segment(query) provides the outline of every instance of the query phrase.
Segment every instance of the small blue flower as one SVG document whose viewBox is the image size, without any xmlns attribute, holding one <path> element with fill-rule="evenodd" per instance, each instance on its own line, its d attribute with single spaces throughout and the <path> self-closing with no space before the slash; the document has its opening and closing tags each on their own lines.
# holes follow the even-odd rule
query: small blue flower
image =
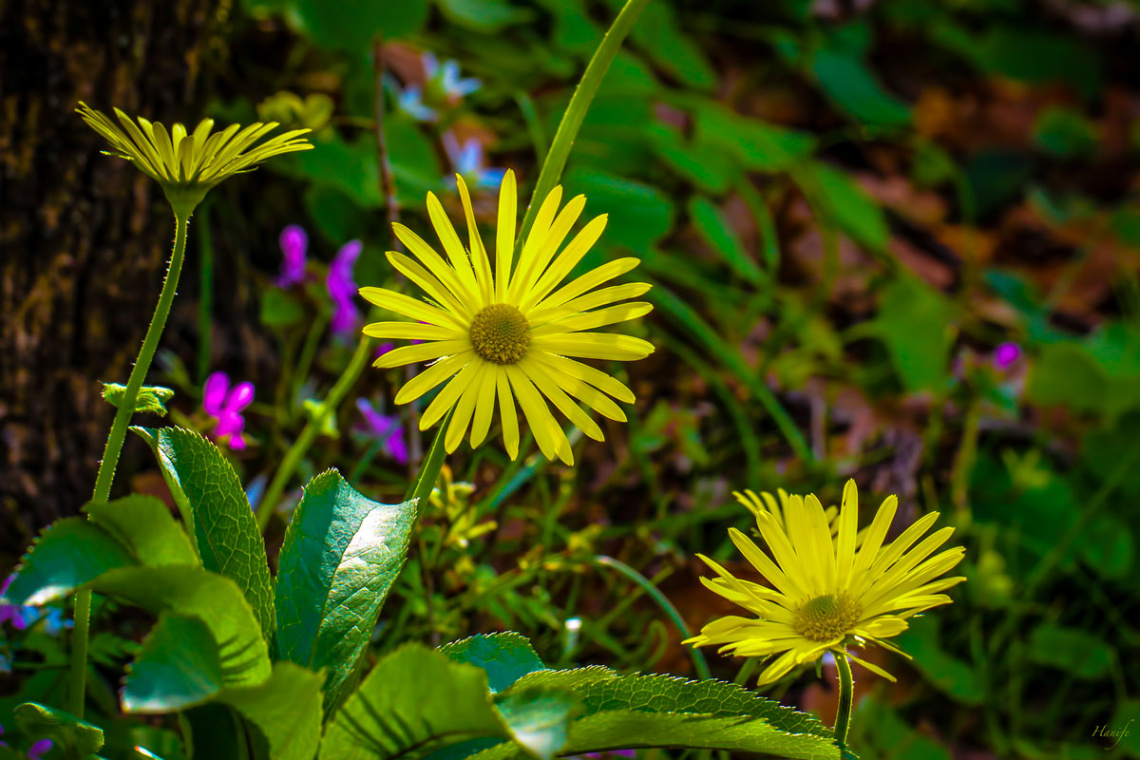
<svg viewBox="0 0 1140 760">
<path fill-rule="evenodd" d="M 436 122 L 439 118 L 439 114 L 433 109 L 424 104 L 422 91 L 420 87 L 415 85 L 409 85 L 399 92 L 397 102 L 399 108 L 421 122 Z"/>
<path fill-rule="evenodd" d="M 472 185 L 486 189 L 494 189 L 501 186 L 506 170 L 502 168 L 485 167 L 483 147 L 477 138 L 470 138 L 461 146 L 453 131 L 443 134 L 443 143 L 448 156 L 456 173 L 464 177 L 465 181 Z"/>
<path fill-rule="evenodd" d="M 435 55 L 430 52 L 424 52 L 422 58 L 427 78 L 430 84 L 436 84 L 444 95 L 453 99 L 459 99 L 480 89 L 481 81 L 473 78 L 461 79 L 459 75 L 459 63 L 451 58 L 440 65 Z"/>
</svg>

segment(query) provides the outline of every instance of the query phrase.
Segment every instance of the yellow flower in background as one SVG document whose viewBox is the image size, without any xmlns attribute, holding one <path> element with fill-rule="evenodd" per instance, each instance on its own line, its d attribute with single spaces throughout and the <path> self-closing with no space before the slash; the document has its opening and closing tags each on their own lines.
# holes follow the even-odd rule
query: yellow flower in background
<svg viewBox="0 0 1140 760">
<path fill-rule="evenodd" d="M 136 124 L 122 110 L 114 109 L 121 128 L 104 114 L 81 102 L 76 110 L 91 128 L 105 138 L 113 149 L 107 153 L 130 161 L 143 173 L 160 183 L 168 200 L 181 218 L 186 218 L 211 188 L 234 174 L 251 171 L 268 158 L 285 153 L 311 149 L 313 145 L 299 136 L 311 130 L 305 129 L 289 131 L 256 145 L 259 140 L 279 125 L 275 122 L 252 124 L 244 128 L 236 124 L 212 135 L 213 119 L 205 119 L 190 133 L 183 124 L 177 123 L 168 130 L 162 124 L 139 117 Z"/>
<path fill-rule="evenodd" d="M 560 210 L 563 189 L 557 187 L 543 200 L 517 262 L 512 268 L 516 239 L 516 182 L 513 172 L 507 171 L 500 190 L 494 269 L 478 232 L 468 191 L 462 177 L 456 178 L 467 222 L 469 246 L 466 251 L 437 197 L 427 194 L 428 212 L 448 261 L 406 226 L 394 224 L 395 233 L 416 259 L 392 251 L 386 255 L 393 266 L 426 292 L 428 300 L 417 300 L 397 292 L 373 287 L 361 288 L 361 295 L 374 304 L 421 323 L 381 322 L 365 326 L 364 334 L 382 339 L 417 339 L 425 342 L 389 351 L 374 363 L 384 369 L 427 360 L 435 363 L 402 387 L 394 402 L 407 404 L 448 380 L 421 417 L 420 429 L 428 429 L 454 407 L 445 437 L 446 450 L 453 453 L 470 428 L 470 444 L 475 448 L 488 436 L 497 398 L 505 443 L 512 460 L 518 456 L 519 430 L 515 404 L 517 400 L 544 456 L 574 463 L 569 441 L 547 405 L 547 400 L 588 436 L 603 441 L 602 430 L 578 404 L 578 400 L 611 420 L 626 421 L 626 416 L 611 398 L 632 404 L 635 395 L 614 377 L 574 359 L 637 360 L 649 355 L 655 347 L 640 338 L 591 330 L 646 315 L 653 307 L 643 302 L 612 304 L 645 294 L 651 286 L 639 283 L 597 288 L 639 265 L 637 258 L 619 258 L 564 284 L 560 284 L 600 237 L 607 221 L 604 215 L 593 219 L 562 249 L 562 245 L 586 205 L 584 195 L 573 198 Z"/>
<path fill-rule="evenodd" d="M 749 488 L 743 492 L 734 491 L 733 495 L 739 503 L 749 509 L 757 521 L 758 529 L 760 525 L 760 512 L 766 512 L 774 518 L 781 529 L 787 532 L 787 526 L 785 515 L 789 500 L 798 500 L 802 503 L 803 497 L 795 494 L 790 495 L 783 489 L 777 489 L 777 497 L 773 497 L 769 492 L 762 492 L 759 496 Z M 839 512 L 839 508 L 833 505 L 825 508 L 825 518 L 828 522 L 830 533 L 833 539 L 837 538 L 839 526 L 837 519 Z M 861 545 L 867 529 L 858 532 L 856 538 L 856 546 Z"/>
<path fill-rule="evenodd" d="M 942 528 L 915 545 L 939 517 L 933 512 L 919 519 L 890 544 L 883 543 L 898 506 L 896 496 L 884 500 L 867 532 L 862 546 L 857 552 L 858 496 L 854 481 L 847 481 L 838 518 L 838 537 L 833 541 L 824 508 L 814 496 L 786 500 L 783 524 L 767 510 L 757 512 L 758 525 L 771 553 L 770 558 L 739 530 L 729 529 L 731 540 L 747 559 L 774 588 L 736 578 L 713 560 L 698 555 L 720 577 L 702 581 L 706 587 L 753 613 L 756 617 L 725 616 L 704 626 L 700 634 L 683 642 L 697 646 L 720 645 L 720 651 L 744 657 L 776 658 L 759 677 L 760 684 L 777 681 L 796 666 L 815 661 L 828 650 L 843 652 L 851 644 L 874 643 L 905 655 L 884 640 L 907 630 L 907 617 L 953 600 L 941 592 L 966 579 L 962 577 L 938 578 L 961 562 L 965 549 L 956 547 L 931 556 L 953 534 L 953 527 Z M 875 672 L 893 681 L 894 677 L 872 664 L 856 660 Z"/>
</svg>

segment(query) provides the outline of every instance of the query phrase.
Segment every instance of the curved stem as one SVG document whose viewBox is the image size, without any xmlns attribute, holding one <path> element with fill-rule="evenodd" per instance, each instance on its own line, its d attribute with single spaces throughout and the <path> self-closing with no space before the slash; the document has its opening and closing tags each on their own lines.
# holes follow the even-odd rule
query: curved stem
<svg viewBox="0 0 1140 760">
<path fill-rule="evenodd" d="M 835 739 L 842 753 L 847 749 L 847 739 L 853 702 L 853 678 L 848 658 L 845 652 L 837 651 L 834 656 L 839 674 L 840 684 L 840 697 L 835 724 L 834 733 Z"/>
<path fill-rule="evenodd" d="M 645 576 L 633 568 L 617 559 L 603 555 L 596 555 L 592 560 L 595 564 L 612 568 L 642 588 L 662 609 L 677 627 L 684 639 L 692 638 L 692 633 L 681 614 L 668 598 Z M 696 673 L 703 680 L 709 680 L 713 677 L 703 654 L 699 649 L 691 648 L 690 653 Z"/>
<path fill-rule="evenodd" d="M 541 202 L 557 184 L 586 113 L 611 63 L 620 49 L 622 43 L 649 0 L 628 0 L 608 31 L 590 61 L 561 121 L 540 173 L 528 208 L 518 235 L 519 242 L 525 240 Z"/>
<path fill-rule="evenodd" d="M 175 239 L 167 273 L 154 313 L 112 424 L 98 472 L 92 502 L 106 502 L 109 497 L 114 475 L 138 396 L 155 353 L 175 296 L 184 259 L 189 219 L 175 212 Z M 80 719 L 84 716 L 91 591 L 84 589 L 76 593 L 74 631 L 72 638 L 69 711 Z"/>
<path fill-rule="evenodd" d="M 258 506 L 257 517 L 260 529 L 264 530 L 277 503 L 280 499 L 286 485 L 310 447 L 320 433 L 325 419 L 339 407 L 344 397 L 354 384 L 363 370 L 371 353 L 373 342 L 369 337 L 362 337 L 349 364 L 341 374 L 321 405 L 287 452 Z"/>
</svg>

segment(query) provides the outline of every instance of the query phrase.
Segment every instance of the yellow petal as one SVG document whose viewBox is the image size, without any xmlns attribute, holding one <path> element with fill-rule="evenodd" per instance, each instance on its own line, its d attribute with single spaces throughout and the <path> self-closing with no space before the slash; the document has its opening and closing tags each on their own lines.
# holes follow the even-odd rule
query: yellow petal
<svg viewBox="0 0 1140 760">
<path fill-rule="evenodd" d="M 359 290 L 360 295 L 371 303 L 409 318 L 444 327 L 450 326 L 459 330 L 466 330 L 467 326 L 461 319 L 454 314 L 439 308 L 411 298 L 395 291 L 374 287 L 364 287 Z"/>
<path fill-rule="evenodd" d="M 497 226 L 496 249 L 495 302 L 504 302 L 506 295 L 506 290 L 510 277 L 515 238 L 517 215 L 517 197 L 516 180 L 513 170 L 508 170 L 505 174 L 500 189 Z"/>
<path fill-rule="evenodd" d="M 479 390 L 472 423 L 470 445 L 476 449 L 485 439 L 491 424 L 495 403 L 497 379 L 502 372 L 497 365 L 488 364 L 482 380 L 482 384 Z"/>
<path fill-rule="evenodd" d="M 473 351 L 467 350 L 443 359 L 433 364 L 424 371 L 415 376 L 404 385 L 397 394 L 394 400 L 395 404 L 404 404 L 415 400 L 441 383 L 463 368 L 469 362 L 475 357 Z"/>
<path fill-rule="evenodd" d="M 645 358 L 655 350 L 651 343 L 631 336 L 602 333 L 572 333 L 556 335 L 535 337 L 532 341 L 532 347 L 568 357 L 603 359 L 627 361 Z"/>
<path fill-rule="evenodd" d="M 599 441 L 604 441 L 604 436 L 598 425 L 575 403 L 559 388 L 540 364 L 524 359 L 518 366 L 536 386 L 542 394 L 548 398 L 567 418 L 588 436 Z"/>
<path fill-rule="evenodd" d="M 508 453 L 512 460 L 516 460 L 519 452 L 519 431 L 515 404 L 507 374 L 502 370 L 496 373 L 496 383 L 503 433 L 504 444 Z"/>
<path fill-rule="evenodd" d="M 435 359 L 459 353 L 470 349 L 470 344 L 467 339 L 461 340 L 447 340 L 407 346 L 395 349 L 384 354 L 374 362 L 373 366 L 380 368 L 392 368 L 416 362 Z"/>
</svg>

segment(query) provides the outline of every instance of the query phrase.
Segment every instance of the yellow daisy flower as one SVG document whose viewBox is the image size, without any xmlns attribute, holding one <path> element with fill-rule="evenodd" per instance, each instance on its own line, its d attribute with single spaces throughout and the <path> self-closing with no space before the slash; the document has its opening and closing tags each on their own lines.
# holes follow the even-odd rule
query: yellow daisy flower
<svg viewBox="0 0 1140 760">
<path fill-rule="evenodd" d="M 256 146 L 257 141 L 277 126 L 276 122 L 251 124 L 243 129 L 236 124 L 212 135 L 213 119 L 205 119 L 190 133 L 183 124 L 176 123 L 168 131 L 162 124 L 139 117 L 136 124 L 122 110 L 114 109 L 122 128 L 101 112 L 81 102 L 76 110 L 86 123 L 110 143 L 112 150 L 106 153 L 131 161 L 143 173 L 160 183 L 168 200 L 180 216 L 187 217 L 211 188 L 234 174 L 251 171 L 261 162 L 275 155 L 314 148 L 307 140 L 299 137 L 311 130 L 299 129 L 284 133 Z"/>
<path fill-rule="evenodd" d="M 436 195 L 427 194 L 428 213 L 449 261 L 407 227 L 394 223 L 395 234 L 417 260 L 394 251 L 387 254 L 390 264 L 425 291 L 429 299 L 420 301 L 390 290 L 367 286 L 359 291 L 369 302 L 421 323 L 381 322 L 365 326 L 364 334 L 380 339 L 417 339 L 425 342 L 391 350 L 373 364 L 384 369 L 427 360 L 435 363 L 401 388 L 394 402 L 407 404 L 450 379 L 422 414 L 419 428 L 428 429 L 454 407 L 445 437 L 445 450 L 453 453 L 470 428 L 470 444 L 475 448 L 488 436 L 497 397 L 504 441 L 512 460 L 518 456 L 519 430 L 515 406 L 516 398 L 545 457 L 573 464 L 571 445 L 547 405 L 546 399 L 588 436 L 603 441 L 602 431 L 574 399 L 613 420 L 626 421 L 626 416 L 610 397 L 632 404 L 635 395 L 619 380 L 574 358 L 630 361 L 643 358 L 655 350 L 649 342 L 634 337 L 591 330 L 643 316 L 653 308 L 646 302 L 611 304 L 646 293 L 650 286 L 641 282 L 595 289 L 640 264 L 636 257 L 614 260 L 558 287 L 604 232 L 607 216 L 595 217 L 559 252 L 585 205 L 584 195 L 573 198 L 559 211 L 563 190 L 558 186 L 543 200 L 516 264 L 512 267 L 516 241 L 516 179 L 508 170 L 500 190 L 494 273 L 475 221 L 469 193 L 461 176 L 456 178 L 467 222 L 469 246 L 466 251 Z"/>
<path fill-rule="evenodd" d="M 868 529 L 862 547 L 856 552 L 858 496 L 854 481 L 847 481 L 839 514 L 837 539 L 833 541 L 824 508 L 814 496 L 786 501 L 783 525 L 767 509 L 756 513 L 761 533 L 771 552 L 770 558 L 739 530 L 729 529 L 731 540 L 774 589 L 735 577 L 713 560 L 698 555 L 720 577 L 701 580 L 707 588 L 753 613 L 756 617 L 727 616 L 705 625 L 700 634 L 684 642 L 695 646 L 720 645 L 720 652 L 732 652 L 735 656 L 777 657 L 759 677 L 760 684 L 777 681 L 796 666 L 815 661 L 826 651 L 844 652 L 849 645 L 871 642 L 905 655 L 884 640 L 908 629 L 907 618 L 920 612 L 953 601 L 941 592 L 963 581 L 964 577 L 938 578 L 958 564 L 965 553 L 961 546 L 930 556 L 955 530 L 946 526 L 914 545 L 938 518 L 938 512 L 923 516 L 886 547 L 883 542 L 896 511 L 897 497 L 886 498 Z M 865 661 L 861 664 L 893 681 L 893 676 Z"/>
<path fill-rule="evenodd" d="M 803 497 L 795 494 L 790 495 L 783 489 L 777 489 L 777 497 L 773 497 L 769 492 L 762 492 L 759 496 L 749 488 L 743 492 L 734 491 L 733 495 L 739 503 L 749 509 L 757 521 L 758 529 L 760 525 L 759 512 L 766 512 L 774 518 L 781 529 L 787 532 L 787 524 L 784 516 L 786 512 L 789 500 L 798 500 L 802 503 Z M 825 508 L 825 518 L 829 526 L 830 533 L 833 540 L 837 538 L 839 526 L 837 519 L 839 512 L 839 507 L 832 505 Z M 858 532 L 856 538 L 856 546 L 861 545 L 866 529 Z"/>
</svg>

